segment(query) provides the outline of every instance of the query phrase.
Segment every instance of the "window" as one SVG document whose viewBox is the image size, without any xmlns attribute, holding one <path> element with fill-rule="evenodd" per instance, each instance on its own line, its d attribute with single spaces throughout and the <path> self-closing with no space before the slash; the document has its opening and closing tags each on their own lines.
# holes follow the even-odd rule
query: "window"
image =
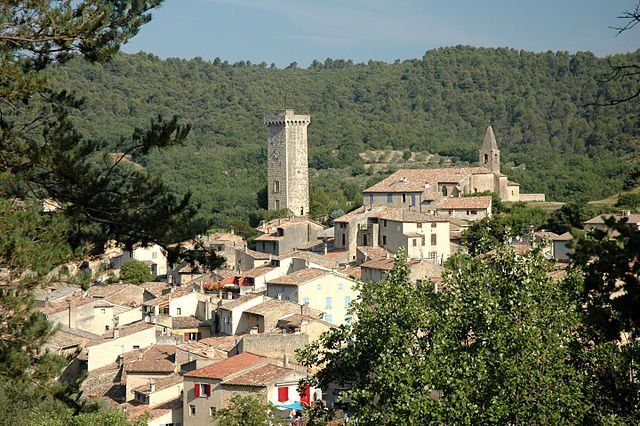
<svg viewBox="0 0 640 426">
<path fill-rule="evenodd" d="M 344 288 L 344 284 L 343 283 L 339 283 L 338 285 L 338 289 L 341 290 Z"/>
<path fill-rule="evenodd" d="M 437 226 L 437 222 L 431 222 L 431 228 L 436 228 Z"/>
<path fill-rule="evenodd" d="M 288 401 L 289 398 L 288 393 L 289 388 L 287 387 L 278 387 L 278 400 L 279 402 L 283 402 Z"/>
<path fill-rule="evenodd" d="M 404 192 L 402 195 L 402 203 L 406 203 L 406 195 Z"/>
<path fill-rule="evenodd" d="M 383 227 L 387 227 L 387 220 L 383 220 Z"/>
<path fill-rule="evenodd" d="M 345 246 L 346 244 L 346 235 L 344 234 L 342 234 L 342 246 Z"/>
<path fill-rule="evenodd" d="M 196 383 L 194 387 L 194 396 L 196 397 L 205 398 L 210 396 L 211 394 L 211 385 L 209 384 L 200 383 Z"/>
<path fill-rule="evenodd" d="M 101 314 L 105 314 L 106 313 L 106 309 L 105 308 L 101 308 Z"/>
<path fill-rule="evenodd" d="M 374 195 L 373 194 L 369 194 L 369 200 L 370 204 L 373 204 L 374 199 Z"/>
<path fill-rule="evenodd" d="M 393 193 L 387 193 L 387 203 L 393 203 Z"/>
<path fill-rule="evenodd" d="M 285 287 L 283 286 L 280 287 L 280 291 L 282 294 L 285 290 Z"/>
<path fill-rule="evenodd" d="M 471 215 L 477 215 L 478 212 L 476 210 L 472 210 L 471 213 Z"/>
<path fill-rule="evenodd" d="M 352 318 L 351 314 L 346 314 L 344 320 L 344 325 L 349 325 L 351 324 L 351 320 Z"/>
<path fill-rule="evenodd" d="M 489 158 L 488 154 L 484 154 L 484 164 L 487 164 L 489 160 Z"/>
<path fill-rule="evenodd" d="M 413 245 L 415 248 L 417 245 L 417 239 L 412 239 Z"/>
<path fill-rule="evenodd" d="M 330 314 L 326 314 L 324 318 L 325 321 L 331 324 L 333 324 L 333 322 L 332 315 Z"/>
<path fill-rule="evenodd" d="M 448 194 L 447 187 L 445 186 L 442 187 L 442 192 L 443 196 L 447 196 Z"/>
<path fill-rule="evenodd" d="M 280 208 L 280 202 L 279 200 L 275 200 L 274 202 L 275 206 L 275 210 L 279 210 Z"/>
<path fill-rule="evenodd" d="M 105 325 L 105 329 L 106 331 L 110 330 L 110 326 L 109 325 Z"/>
<path fill-rule="evenodd" d="M 189 333 L 184 333 L 184 341 L 197 341 L 201 339 L 201 333 L 199 332 L 187 332 Z"/>
<path fill-rule="evenodd" d="M 181 308 L 177 308 L 177 315 L 181 315 Z"/>
<path fill-rule="evenodd" d="M 280 186 L 279 181 L 275 180 L 273 184 L 273 192 L 277 193 L 280 192 Z"/>
<path fill-rule="evenodd" d="M 325 300 L 325 308 L 327 309 L 331 309 L 332 307 L 332 297 L 326 297 Z"/>
<path fill-rule="evenodd" d="M 305 297 L 303 298 L 303 302 L 305 305 L 309 305 L 310 304 L 310 300 L 309 297 Z"/>
<path fill-rule="evenodd" d="M 387 239 L 386 235 L 383 235 L 382 238 L 382 244 L 385 245 L 387 244 Z"/>
<path fill-rule="evenodd" d="M 189 405 L 189 413 L 191 416 L 195 416 L 196 414 L 196 406 L 194 405 Z"/>
<path fill-rule="evenodd" d="M 413 194 L 411 196 L 411 206 L 415 206 L 416 204 L 416 196 L 417 195 Z"/>
<path fill-rule="evenodd" d="M 431 245 L 437 245 L 437 234 L 431 234 Z"/>
<path fill-rule="evenodd" d="M 210 407 L 210 416 L 214 416 L 215 415 L 217 410 L 216 409 L 215 407 Z"/>
<path fill-rule="evenodd" d="M 133 350 L 139 350 L 140 348 L 140 346 L 138 345 L 134 345 L 133 348 Z"/>
<path fill-rule="evenodd" d="M 366 246 L 368 245 L 368 236 L 367 234 L 363 234 L 363 245 Z"/>
<path fill-rule="evenodd" d="M 319 283 L 317 285 L 317 290 L 322 290 L 322 285 L 323 284 Z"/>
<path fill-rule="evenodd" d="M 417 228 L 422 228 L 423 224 L 422 223 L 418 223 L 416 224 Z"/>
<path fill-rule="evenodd" d="M 344 299 L 344 307 L 346 308 L 350 306 L 351 298 L 351 296 L 345 296 Z"/>
<path fill-rule="evenodd" d="M 152 251 L 152 259 L 157 259 L 158 257 L 158 253 L 154 251 L 153 253 Z"/>
</svg>

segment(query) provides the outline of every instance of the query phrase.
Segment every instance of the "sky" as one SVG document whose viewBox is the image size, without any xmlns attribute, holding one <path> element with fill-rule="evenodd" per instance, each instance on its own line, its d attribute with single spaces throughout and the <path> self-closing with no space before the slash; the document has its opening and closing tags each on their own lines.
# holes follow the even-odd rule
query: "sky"
<svg viewBox="0 0 640 426">
<path fill-rule="evenodd" d="M 165 0 L 164 4 L 153 12 L 153 18 L 122 50 L 129 53 L 143 51 L 155 54 L 162 58 L 175 57 L 189 59 L 197 56 L 209 61 L 218 57 L 232 63 L 242 60 L 284 67 L 295 61 L 304 68 L 315 59 L 323 61 L 327 58 L 351 60 L 357 63 L 378 60 L 388 62 L 422 57 L 427 50 L 445 46 L 466 45 L 481 47 L 508 47 L 536 52 L 547 51 L 590 51 L 599 56 L 635 51 L 640 48 L 640 26 L 616 36 L 616 30 L 609 28 L 624 25 L 619 17 L 623 11 L 634 9 L 639 0 Z"/>
</svg>

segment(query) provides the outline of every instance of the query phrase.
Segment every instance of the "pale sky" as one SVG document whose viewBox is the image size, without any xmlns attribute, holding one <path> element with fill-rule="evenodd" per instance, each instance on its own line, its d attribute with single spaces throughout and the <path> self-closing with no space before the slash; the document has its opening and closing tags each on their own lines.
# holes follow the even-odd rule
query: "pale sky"
<svg viewBox="0 0 640 426">
<path fill-rule="evenodd" d="M 392 62 L 396 59 L 421 58 L 425 51 L 439 47 L 462 45 L 482 47 L 507 47 L 537 52 L 546 51 L 590 51 L 600 56 L 640 49 L 640 27 L 618 35 L 610 27 L 623 25 L 623 21 L 617 18 L 623 11 L 633 9 L 639 0 L 310 0 L 165 0 L 165 5 L 153 12 L 153 20 L 142 28 L 139 34 L 122 49 L 126 52 L 151 52 L 163 58 L 174 57 L 189 59 L 198 56 L 209 61 L 219 57 L 232 63 L 242 60 L 271 63 L 283 67 L 294 61 L 304 68 L 315 59 L 350 59 L 357 63 L 371 59 Z"/>
</svg>

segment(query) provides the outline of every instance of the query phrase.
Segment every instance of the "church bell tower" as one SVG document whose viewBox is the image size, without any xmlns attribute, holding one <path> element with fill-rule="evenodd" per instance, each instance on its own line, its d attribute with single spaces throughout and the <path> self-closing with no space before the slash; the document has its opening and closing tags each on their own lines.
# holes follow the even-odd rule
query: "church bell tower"
<svg viewBox="0 0 640 426">
<path fill-rule="evenodd" d="M 500 173 L 500 154 L 492 127 L 488 125 L 484 138 L 482 146 L 479 152 L 479 161 L 481 166 L 486 168 L 495 173 Z"/>
<path fill-rule="evenodd" d="M 293 110 L 287 109 L 277 116 L 264 118 L 264 123 L 268 128 L 268 210 L 277 210 L 287 208 L 296 216 L 306 216 L 309 211 L 308 158 L 307 135 L 307 127 L 310 123 L 310 115 L 296 115 Z"/>
</svg>

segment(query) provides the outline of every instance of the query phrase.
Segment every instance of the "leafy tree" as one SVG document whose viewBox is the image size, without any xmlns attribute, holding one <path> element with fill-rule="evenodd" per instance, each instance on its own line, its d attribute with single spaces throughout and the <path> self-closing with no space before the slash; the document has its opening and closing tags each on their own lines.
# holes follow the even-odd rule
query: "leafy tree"
<svg viewBox="0 0 640 426">
<path fill-rule="evenodd" d="M 136 259 L 132 259 L 125 262 L 122 266 L 120 273 L 120 280 L 126 283 L 136 284 L 140 284 L 154 280 L 148 266 L 144 263 Z"/>
<path fill-rule="evenodd" d="M 265 425 L 271 418 L 273 422 L 273 416 L 271 413 L 272 406 L 264 401 L 266 400 L 257 396 L 246 396 L 236 395 L 231 398 L 229 407 L 218 410 L 213 417 L 213 420 L 218 421 L 220 426 L 242 426 Z"/>
<path fill-rule="evenodd" d="M 502 246 L 492 255 L 480 259 L 467 256 L 453 256 L 442 279 L 446 291 L 436 292 L 429 282 L 414 287 L 408 280 L 408 270 L 401 255 L 397 258 L 394 269 L 385 281 L 364 283 L 360 286 L 361 296 L 351 309 L 358 322 L 332 330 L 299 352 L 299 358 L 303 365 L 320 367 L 310 382 L 323 387 L 332 382 L 350 384 L 351 411 L 355 421 L 365 424 L 573 424 L 582 420 L 588 408 L 583 394 L 583 375 L 568 362 L 572 356 L 579 318 L 568 292 L 547 276 L 550 265 L 537 250 L 518 257 L 509 247 Z"/>
<path fill-rule="evenodd" d="M 550 215 L 548 220 L 545 225 L 546 228 L 556 233 L 561 234 L 569 231 L 573 228 L 581 229 L 584 222 L 607 209 L 604 207 L 600 207 L 588 204 L 584 202 L 573 202 L 565 204 L 559 209 L 555 211 Z"/>
</svg>

